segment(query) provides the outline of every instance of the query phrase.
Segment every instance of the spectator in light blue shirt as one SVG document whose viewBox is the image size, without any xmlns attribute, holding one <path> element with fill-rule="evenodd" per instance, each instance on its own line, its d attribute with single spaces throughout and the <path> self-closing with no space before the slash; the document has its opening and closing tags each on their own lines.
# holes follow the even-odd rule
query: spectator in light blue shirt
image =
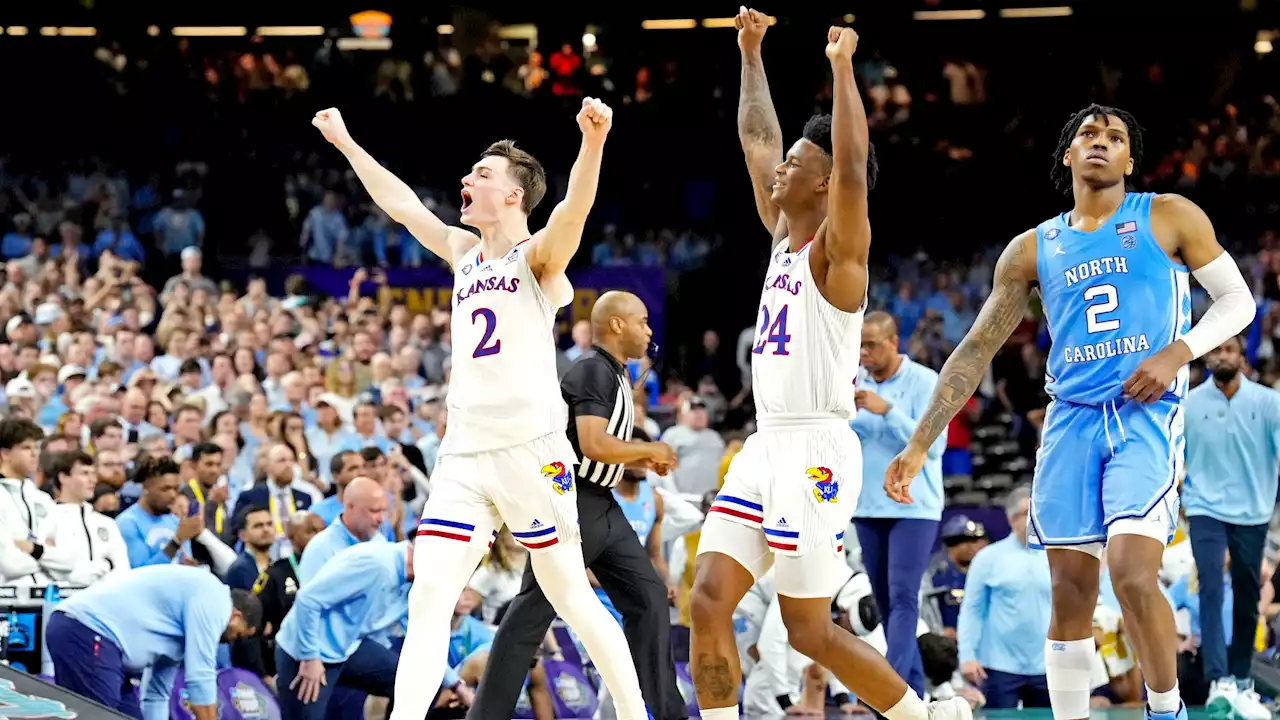
<svg viewBox="0 0 1280 720">
<path fill-rule="evenodd" d="M 1215 683 L 1211 694 L 1233 694 L 1234 688 L 1220 687 L 1223 682 L 1245 687 L 1249 682 L 1261 581 L 1260 574 L 1269 522 L 1276 504 L 1277 478 L 1280 466 L 1280 393 L 1249 380 L 1243 373 L 1242 340 L 1233 337 L 1205 356 L 1205 366 L 1212 376 L 1190 392 L 1184 404 L 1187 471 L 1181 497 L 1189 522 L 1189 536 L 1199 576 L 1199 604 L 1202 617 L 1219 617 L 1224 606 L 1224 558 L 1229 551 L 1233 612 L 1233 639 L 1229 648 L 1220 623 L 1205 622 L 1201 643 L 1206 680 Z"/>
<path fill-rule="evenodd" d="M 409 588 L 413 579 L 413 554 L 409 543 L 365 543 L 336 555 L 308 582 L 303 580 L 293 605 L 276 636 L 277 683 L 282 720 L 324 720 L 329 698 L 336 683 L 353 686 L 379 697 L 392 697 L 398 658 L 396 651 L 375 639 L 407 616 Z M 313 550 L 316 535 L 303 554 L 304 559 Z"/>
<path fill-rule="evenodd" d="M 377 482 L 365 477 L 358 477 L 349 483 L 343 492 L 343 513 L 324 530 L 310 540 L 300 562 L 297 572 L 299 582 L 306 585 L 341 551 L 362 543 L 371 542 L 384 543 L 386 539 L 379 529 L 384 522 L 387 508 L 387 493 Z"/>
<path fill-rule="evenodd" d="M 321 203 L 311 209 L 304 220 L 300 242 L 308 260 L 320 264 L 332 264 L 335 256 L 341 254 L 344 249 L 350 234 L 348 224 L 339 207 L 340 200 L 337 194 L 327 190 Z"/>
<path fill-rule="evenodd" d="M 1025 486 L 1013 490 L 1004 503 L 1012 531 L 1007 537 L 979 551 L 972 562 L 965 583 L 957 630 L 957 639 L 962 672 L 969 681 L 981 687 L 989 709 L 1017 708 L 1020 701 L 1025 708 L 1050 707 L 1045 671 L 1044 640 L 1049 628 L 1052 593 L 1050 572 L 1046 553 L 1028 548 L 1026 542 L 1030 492 Z"/>
<path fill-rule="evenodd" d="M 189 517 L 180 518 L 170 510 L 179 499 L 179 467 L 171 458 L 149 458 L 138 467 L 135 478 L 141 489 L 139 500 L 120 513 L 116 520 L 126 545 L 131 567 L 138 568 L 149 565 L 171 564 L 176 560 L 193 559 L 190 541 L 205 528 L 199 512 Z"/>
<path fill-rule="evenodd" d="M 187 693 L 196 720 L 217 720 L 216 655 L 220 644 L 252 635 L 263 620 L 261 604 L 255 596 L 243 590 L 231 590 L 206 569 L 172 565 L 139 568 L 114 575 L 59 604 L 47 625 L 46 644 L 54 665 L 57 685 L 141 720 L 169 720 L 170 697 L 178 668 L 182 666 Z M 143 691 L 140 704 L 130 679 L 141 674 Z"/>
<path fill-rule="evenodd" d="M 470 707 L 474 702 L 473 688 L 479 685 L 492 646 L 495 630 L 471 614 L 481 603 L 480 594 L 469 586 L 462 593 L 455 607 L 452 619 L 449 643 L 448 661 L 442 686 L 459 695 L 464 704 Z"/>
<path fill-rule="evenodd" d="M 377 448 L 384 456 L 391 451 L 393 443 L 386 435 L 378 430 L 377 405 L 367 402 L 362 402 L 356 406 L 354 411 L 353 432 L 338 449 L 359 451 L 365 448 Z"/>
<path fill-rule="evenodd" d="M 354 433 L 343 424 L 336 404 L 337 400 L 331 396 L 322 395 L 316 400 L 314 424 L 307 423 L 304 433 L 308 445 L 316 459 L 321 471 L 321 475 L 326 482 L 332 482 L 331 460 L 341 449 L 355 442 Z"/>
<path fill-rule="evenodd" d="M 343 511 L 343 496 L 346 486 L 358 477 L 365 475 L 365 463 L 361 453 L 354 451 L 341 451 L 331 457 L 328 463 L 332 485 L 336 489 L 336 493 L 311 506 L 310 512 L 320 518 L 325 526 L 331 525 Z"/>
<path fill-rule="evenodd" d="M 177 255 L 187 247 L 202 247 L 205 233 L 205 222 L 202 214 L 191 205 L 190 195 L 182 188 L 173 191 L 173 204 L 160 210 L 155 217 L 154 225 L 159 247 L 166 256 Z"/>
<path fill-rule="evenodd" d="M 919 419 L 927 407 L 939 375 L 898 352 L 899 341 L 896 321 L 885 312 L 872 312 L 864 320 L 861 351 L 862 372 L 857 379 L 855 401 L 859 412 L 851 424 L 862 443 L 864 481 L 854 518 L 864 565 L 871 581 L 877 604 L 885 617 L 888 659 L 895 669 L 919 694 L 925 691 L 925 679 L 915 638 L 919 614 L 919 590 L 937 536 L 943 503 L 941 459 L 946 447 L 946 433 L 941 434 L 930 449 L 922 472 L 910 484 L 915 503 L 905 506 L 890 499 L 883 490 L 883 478 L 890 461 L 906 447 Z"/>
</svg>

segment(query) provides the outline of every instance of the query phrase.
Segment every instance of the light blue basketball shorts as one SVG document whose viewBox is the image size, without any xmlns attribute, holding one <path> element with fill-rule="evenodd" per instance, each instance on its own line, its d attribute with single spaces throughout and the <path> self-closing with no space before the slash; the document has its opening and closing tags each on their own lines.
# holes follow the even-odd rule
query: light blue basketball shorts
<svg viewBox="0 0 1280 720">
<path fill-rule="evenodd" d="M 1032 548 L 1074 547 L 1098 556 L 1108 538 L 1117 534 L 1138 534 L 1169 543 L 1176 528 L 1179 504 L 1177 486 L 1184 472 L 1185 448 L 1183 411 L 1180 400 L 1169 396 L 1150 404 L 1120 399 L 1099 406 L 1081 405 L 1055 398 L 1047 410 L 1035 468 L 1027 542 Z"/>
</svg>

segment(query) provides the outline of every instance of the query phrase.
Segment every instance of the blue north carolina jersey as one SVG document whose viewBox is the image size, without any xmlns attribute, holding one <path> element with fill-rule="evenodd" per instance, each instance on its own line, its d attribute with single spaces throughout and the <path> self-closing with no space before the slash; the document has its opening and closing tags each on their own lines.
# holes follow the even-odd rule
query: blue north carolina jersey
<svg viewBox="0 0 1280 720">
<path fill-rule="evenodd" d="M 1099 405 L 1122 396 L 1123 385 L 1144 359 L 1168 346 L 1190 330 L 1192 309 L 1187 268 L 1170 260 L 1151 234 L 1150 211 L 1153 193 L 1128 193 L 1115 214 L 1093 233 L 1071 229 L 1067 212 L 1037 226 L 1037 271 L 1044 310 L 1053 345 L 1047 363 L 1046 391 L 1050 396 L 1078 404 Z M 1190 370 L 1184 366 L 1166 392 L 1167 398 L 1178 399 L 1186 394 Z"/>
<path fill-rule="evenodd" d="M 653 487 L 647 482 L 640 482 L 637 495 L 634 500 L 627 500 L 614 489 L 613 493 L 625 516 L 637 535 L 642 545 L 647 544 L 647 539 L 655 524 L 657 511 Z"/>
</svg>

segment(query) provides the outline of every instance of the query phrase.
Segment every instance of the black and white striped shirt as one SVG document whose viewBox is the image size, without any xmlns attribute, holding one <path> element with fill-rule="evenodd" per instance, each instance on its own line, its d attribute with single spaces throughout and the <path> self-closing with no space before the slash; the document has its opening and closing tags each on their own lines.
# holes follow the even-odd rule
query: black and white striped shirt
<svg viewBox="0 0 1280 720">
<path fill-rule="evenodd" d="M 594 346 L 592 351 L 584 355 L 569 368 L 561 382 L 561 391 L 569 409 L 567 434 L 580 461 L 574 475 L 585 484 L 608 488 L 615 486 L 623 476 L 624 466 L 620 464 L 610 465 L 583 457 L 577 432 L 576 419 L 580 416 L 602 417 L 606 420 L 606 432 L 613 437 L 626 441 L 631 439 L 635 419 L 632 389 L 627 368 L 599 346 Z"/>
</svg>

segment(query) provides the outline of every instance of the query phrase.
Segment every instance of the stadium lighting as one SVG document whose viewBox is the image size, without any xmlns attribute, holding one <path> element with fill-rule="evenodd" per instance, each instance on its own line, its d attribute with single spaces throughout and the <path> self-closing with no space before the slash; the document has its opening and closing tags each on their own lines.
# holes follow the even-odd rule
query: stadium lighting
<svg viewBox="0 0 1280 720">
<path fill-rule="evenodd" d="M 337 47 L 341 50 L 345 51 L 352 50 L 390 50 L 392 46 L 392 40 L 386 37 L 378 38 L 348 37 L 343 37 L 337 39 Z"/>
<path fill-rule="evenodd" d="M 172 28 L 172 35 L 182 37 L 240 37 L 248 34 L 247 28 L 240 26 L 180 26 Z"/>
<path fill-rule="evenodd" d="M 81 27 L 65 26 L 58 29 L 59 34 L 65 37 L 91 37 L 97 34 L 96 28 L 92 27 Z"/>
<path fill-rule="evenodd" d="M 39 29 L 39 34 L 46 37 L 51 36 L 57 36 L 59 28 L 55 27 L 46 26 Z"/>
<path fill-rule="evenodd" d="M 12 36 L 24 36 L 28 34 L 28 28 L 24 26 L 9 26 L 7 29 L 7 33 Z"/>
<path fill-rule="evenodd" d="M 582 39 L 583 48 L 594 48 L 597 40 L 596 34 L 589 32 L 583 34 Z"/>
<path fill-rule="evenodd" d="M 536 25 L 532 24 L 515 24 L 511 25 L 505 25 L 499 28 L 498 34 L 501 40 L 521 40 L 526 41 L 532 48 L 537 46 L 538 33 Z"/>
<path fill-rule="evenodd" d="M 1000 17 L 1009 19 L 1018 18 L 1037 18 L 1060 17 L 1067 17 L 1073 15 L 1073 9 L 1068 6 L 1057 6 L 1051 7 L 1006 8 L 999 11 Z"/>
<path fill-rule="evenodd" d="M 155 25 L 150 25 L 147 29 L 147 34 L 151 37 L 158 37 L 160 34 L 160 28 Z"/>
<path fill-rule="evenodd" d="M 1273 51 L 1273 41 L 1275 38 L 1275 32 L 1266 30 L 1259 30 L 1256 35 L 1256 40 L 1254 45 L 1254 49 L 1257 54 L 1262 55 L 1267 54 Z"/>
<path fill-rule="evenodd" d="M 912 14 L 915 20 L 980 20 L 985 18 L 985 11 L 978 9 L 971 10 L 948 10 L 916 11 Z"/>
<path fill-rule="evenodd" d="M 319 36 L 324 35 L 326 29 L 322 26 L 263 26 L 256 28 L 255 34 L 259 36 L 289 36 L 293 37 L 312 36 Z"/>
<path fill-rule="evenodd" d="M 666 30 L 689 29 L 695 28 L 698 23 L 692 19 L 658 19 L 654 20 L 646 20 L 642 22 L 642 28 L 646 30 Z"/>
<path fill-rule="evenodd" d="M 848 13 L 843 16 L 843 21 L 847 24 L 851 24 L 855 21 L 856 17 L 853 13 Z"/>
<path fill-rule="evenodd" d="M 443 35 L 449 35 L 454 33 L 455 29 L 453 25 L 449 24 L 442 24 L 437 27 L 438 34 Z"/>
</svg>

